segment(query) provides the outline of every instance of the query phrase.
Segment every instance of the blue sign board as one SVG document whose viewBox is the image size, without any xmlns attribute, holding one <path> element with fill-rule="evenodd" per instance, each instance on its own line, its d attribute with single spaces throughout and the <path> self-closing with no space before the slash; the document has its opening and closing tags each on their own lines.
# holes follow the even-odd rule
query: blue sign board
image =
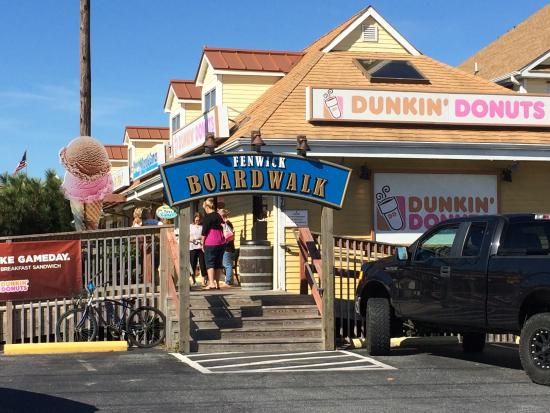
<svg viewBox="0 0 550 413">
<path fill-rule="evenodd" d="M 295 197 L 336 208 L 342 207 L 351 172 L 349 168 L 323 161 L 292 155 L 283 154 L 238 152 L 214 155 L 207 155 L 189 158 L 166 164 L 160 166 L 166 197 L 170 206 L 181 204 L 197 199 L 219 195 L 250 194 L 254 195 L 265 194 Z"/>
</svg>

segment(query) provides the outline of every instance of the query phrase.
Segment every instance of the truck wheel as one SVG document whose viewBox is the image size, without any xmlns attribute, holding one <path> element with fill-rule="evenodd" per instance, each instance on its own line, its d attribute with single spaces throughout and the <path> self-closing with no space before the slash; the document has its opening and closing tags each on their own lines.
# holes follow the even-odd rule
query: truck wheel
<svg viewBox="0 0 550 413">
<path fill-rule="evenodd" d="M 367 300 L 366 319 L 366 334 L 367 352 L 371 355 L 388 355 L 390 348 L 390 308 L 389 301 L 384 298 L 371 298 Z"/>
<path fill-rule="evenodd" d="M 520 360 L 525 371 L 531 380 L 536 383 L 546 385 L 550 385 L 550 313 L 539 313 L 528 319 L 521 332 L 519 350 Z"/>
<path fill-rule="evenodd" d="M 486 339 L 486 333 L 463 333 L 462 336 L 462 341 L 463 351 L 466 353 L 472 353 L 481 352 L 484 350 Z"/>
</svg>

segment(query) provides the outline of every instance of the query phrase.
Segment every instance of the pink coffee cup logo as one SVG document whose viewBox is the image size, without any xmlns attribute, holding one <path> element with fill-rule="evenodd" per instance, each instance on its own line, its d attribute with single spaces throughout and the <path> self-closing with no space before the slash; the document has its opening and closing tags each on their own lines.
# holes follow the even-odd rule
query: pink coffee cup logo
<svg viewBox="0 0 550 413">
<path fill-rule="evenodd" d="M 330 114 L 331 118 L 337 119 L 342 117 L 342 105 L 343 101 L 342 97 L 333 95 L 333 89 L 328 89 L 326 93 L 323 94 L 324 104 L 326 109 Z"/>
<path fill-rule="evenodd" d="M 395 196 L 388 196 L 390 191 L 390 187 L 386 185 L 382 189 L 382 191 L 376 194 L 377 206 L 378 211 L 383 217 L 389 227 L 393 230 L 397 231 L 403 229 L 405 225 L 405 221 L 401 213 L 397 199 Z"/>
</svg>

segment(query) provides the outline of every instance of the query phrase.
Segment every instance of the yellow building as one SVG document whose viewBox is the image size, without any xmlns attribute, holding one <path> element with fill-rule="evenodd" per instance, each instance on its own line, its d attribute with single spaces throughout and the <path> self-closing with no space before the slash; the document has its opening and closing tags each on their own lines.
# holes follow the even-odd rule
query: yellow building
<svg viewBox="0 0 550 413">
<path fill-rule="evenodd" d="M 353 172 L 344 208 L 335 213 L 334 230 L 336 234 L 400 244 L 410 243 L 428 228 L 443 219 L 458 215 L 475 214 L 549 211 L 550 201 L 544 190 L 550 170 L 550 126 L 531 110 L 522 120 L 513 113 L 500 113 L 517 95 L 508 89 L 448 66 L 422 54 L 370 6 L 326 34 L 306 48 L 301 58 L 285 77 L 281 79 L 237 117 L 229 139 L 217 149 L 222 152 L 249 150 L 251 131 L 259 129 L 267 150 L 275 152 L 295 152 L 297 135 L 306 135 L 311 151 L 308 155 L 351 167 Z M 287 254 L 292 240 L 286 229 L 289 214 L 300 213 L 312 230 L 320 231 L 320 208 L 306 202 L 288 198 L 272 200 L 270 241 L 274 246 L 274 287 L 288 290 L 297 290 L 296 254 Z M 539 104 L 550 110 L 549 102 L 542 100 Z"/>
</svg>

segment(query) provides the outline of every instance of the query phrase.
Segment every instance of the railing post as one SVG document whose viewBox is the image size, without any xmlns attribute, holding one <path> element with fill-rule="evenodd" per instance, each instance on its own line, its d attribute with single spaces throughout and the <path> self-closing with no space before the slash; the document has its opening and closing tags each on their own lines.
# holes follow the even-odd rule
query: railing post
<svg viewBox="0 0 550 413">
<path fill-rule="evenodd" d="M 6 328 L 6 344 L 13 344 L 13 325 L 14 327 L 13 318 L 13 305 L 12 301 L 7 301 L 6 304 L 6 324 L 5 322 Z"/>
<path fill-rule="evenodd" d="M 160 269 L 159 273 L 160 301 L 161 310 L 164 314 L 168 314 L 167 307 L 167 289 L 168 283 L 169 267 L 172 263 L 170 261 L 170 248 L 168 244 L 168 240 L 167 233 L 170 230 L 167 228 L 161 228 L 160 235 Z"/>
<path fill-rule="evenodd" d="M 189 270 L 190 264 L 189 241 L 189 233 L 191 221 L 191 209 L 189 203 L 179 209 L 179 277 L 178 281 L 179 303 L 179 353 L 190 353 L 190 293 Z"/>
<path fill-rule="evenodd" d="M 322 301 L 323 299 L 323 338 L 325 350 L 335 350 L 335 323 L 334 312 L 335 292 L 334 287 L 335 283 L 334 278 L 334 248 L 333 225 L 333 209 L 328 207 L 323 207 L 321 217 L 321 244 L 322 278 L 321 286 L 323 289 Z"/>
<path fill-rule="evenodd" d="M 301 245 L 303 242 L 302 238 L 300 233 L 300 237 L 298 240 L 299 246 L 298 251 L 299 249 L 300 275 L 300 294 L 303 295 L 307 295 L 308 293 L 308 283 L 306 275 L 306 271 L 305 266 L 307 262 L 304 256 L 303 249 L 302 251 Z"/>
</svg>

